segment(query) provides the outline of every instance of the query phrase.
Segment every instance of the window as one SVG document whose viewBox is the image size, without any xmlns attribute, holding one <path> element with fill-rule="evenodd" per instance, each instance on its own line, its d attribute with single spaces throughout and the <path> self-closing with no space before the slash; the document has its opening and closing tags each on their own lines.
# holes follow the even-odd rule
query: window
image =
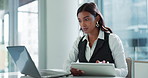
<svg viewBox="0 0 148 78">
<path fill-rule="evenodd" d="M 9 9 L 5 10 L 2 16 L 1 13 L 3 12 L 0 12 L 0 46 L 0 73 L 3 72 L 10 72 L 17 71 L 16 65 L 14 63 L 12 59 L 9 55 L 7 51 L 6 46 L 11 45 L 21 45 L 26 46 L 32 58 L 36 65 L 37 67 L 38 65 L 38 1 L 36 0 L 19 0 L 19 2 L 17 2 L 18 0 L 11 1 L 7 0 L 3 0 L 1 1 L 6 1 L 10 3 L 11 4 L 7 5 L 7 9 L 9 7 Z M 16 4 L 18 3 L 19 7 L 17 8 L 15 4 Z M 14 12 L 14 9 L 17 9 L 16 12 Z M 13 15 L 13 14 L 16 13 L 17 11 L 17 15 Z M 14 6 L 12 7 L 10 7 L 10 6 Z M 0 9 L 1 11 L 1 7 Z M 13 11 L 14 13 L 12 13 Z M 17 19 L 19 20 L 16 20 Z M 15 24 L 16 23 L 18 24 Z M 12 25 L 13 24 L 15 25 Z M 14 39 L 15 38 L 17 39 Z"/>
<path fill-rule="evenodd" d="M 106 25 L 112 29 L 114 33 L 116 33 L 121 39 L 123 43 L 125 50 L 126 54 L 136 60 L 148 60 L 148 26 L 148 0 L 113 0 L 107 1 L 109 0 L 103 0 L 103 12 L 102 12 L 105 19 L 105 21 Z"/>
<path fill-rule="evenodd" d="M 29 3 L 18 8 L 18 45 L 25 45 L 29 52 L 32 58 L 36 65 L 37 67 L 38 65 L 38 2 L 36 1 L 32 1 L 34 2 Z"/>
<path fill-rule="evenodd" d="M 8 8 L 8 3 L 7 5 L 8 0 L 1 0 L 0 3 L 0 73 L 3 72 L 7 71 L 8 70 L 7 66 L 8 68 L 8 55 L 7 51 L 5 47 L 6 47 L 7 44 L 8 46 L 8 34 L 9 24 L 8 26 L 9 22 L 8 24 L 9 20 L 9 16 L 7 12 Z"/>
</svg>

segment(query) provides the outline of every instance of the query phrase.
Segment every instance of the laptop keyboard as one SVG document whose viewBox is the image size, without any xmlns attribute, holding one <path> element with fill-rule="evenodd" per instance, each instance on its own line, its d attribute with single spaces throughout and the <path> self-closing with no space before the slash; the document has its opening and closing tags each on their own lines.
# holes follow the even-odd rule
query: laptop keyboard
<svg viewBox="0 0 148 78">
<path fill-rule="evenodd" d="M 57 72 L 41 72 L 41 76 L 44 76 L 51 75 L 60 74 Z"/>
<path fill-rule="evenodd" d="M 61 72 L 49 70 L 44 70 L 40 71 L 41 76 L 45 76 L 52 75 L 58 75 L 65 74 L 65 72 Z"/>
</svg>

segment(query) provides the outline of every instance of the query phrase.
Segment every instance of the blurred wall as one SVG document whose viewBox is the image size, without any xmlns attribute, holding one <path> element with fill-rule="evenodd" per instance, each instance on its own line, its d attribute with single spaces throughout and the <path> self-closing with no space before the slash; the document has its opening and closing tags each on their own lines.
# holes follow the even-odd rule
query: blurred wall
<svg viewBox="0 0 148 78">
<path fill-rule="evenodd" d="M 39 0 L 39 68 L 57 68 L 62 69 L 63 67 L 64 62 L 67 57 L 68 53 L 72 47 L 73 43 L 76 39 L 78 35 L 79 30 L 78 27 L 79 26 L 78 23 L 76 13 L 78 7 L 78 3 L 77 0 Z"/>
</svg>

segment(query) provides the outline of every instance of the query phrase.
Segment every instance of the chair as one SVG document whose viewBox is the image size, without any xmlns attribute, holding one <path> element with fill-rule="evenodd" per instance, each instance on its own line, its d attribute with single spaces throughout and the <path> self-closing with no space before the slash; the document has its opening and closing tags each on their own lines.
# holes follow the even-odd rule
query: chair
<svg viewBox="0 0 148 78">
<path fill-rule="evenodd" d="M 127 56 L 126 60 L 128 68 L 128 76 L 127 74 L 126 78 L 133 78 L 133 64 L 134 66 L 132 58 L 128 57 Z"/>
</svg>

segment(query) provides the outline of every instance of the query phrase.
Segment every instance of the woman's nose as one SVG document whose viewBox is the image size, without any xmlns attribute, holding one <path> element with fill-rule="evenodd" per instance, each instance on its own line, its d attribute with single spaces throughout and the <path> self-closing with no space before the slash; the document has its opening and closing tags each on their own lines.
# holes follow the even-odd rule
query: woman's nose
<svg viewBox="0 0 148 78">
<path fill-rule="evenodd" d="M 85 25 L 86 24 L 82 21 L 80 24 L 81 27 L 84 27 Z"/>
</svg>

